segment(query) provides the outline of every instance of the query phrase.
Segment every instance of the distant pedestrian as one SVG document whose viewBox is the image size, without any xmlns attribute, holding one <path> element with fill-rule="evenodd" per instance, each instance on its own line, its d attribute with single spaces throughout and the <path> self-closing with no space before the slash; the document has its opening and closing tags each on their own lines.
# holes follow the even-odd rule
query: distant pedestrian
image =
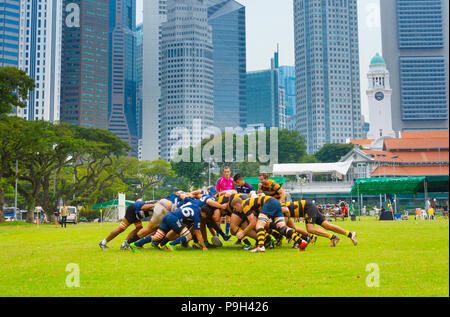
<svg viewBox="0 0 450 317">
<path fill-rule="evenodd" d="M 55 227 L 57 228 L 58 226 L 58 221 L 60 214 L 58 207 L 56 207 L 53 214 L 54 216 Z"/>
<path fill-rule="evenodd" d="M 66 227 L 67 216 L 69 215 L 69 211 L 66 205 L 64 205 L 61 209 L 61 227 L 67 228 Z"/>
</svg>

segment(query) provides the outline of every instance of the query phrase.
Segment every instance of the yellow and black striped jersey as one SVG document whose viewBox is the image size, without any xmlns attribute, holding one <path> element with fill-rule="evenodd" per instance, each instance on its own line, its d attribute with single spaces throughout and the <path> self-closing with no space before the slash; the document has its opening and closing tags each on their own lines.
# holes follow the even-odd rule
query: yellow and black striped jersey
<svg viewBox="0 0 450 317">
<path fill-rule="evenodd" d="M 248 197 L 248 195 L 244 194 L 233 194 L 230 196 L 229 197 L 224 194 L 223 194 L 216 199 L 216 202 L 220 204 L 227 204 L 227 208 L 223 210 L 223 208 L 221 211 L 222 215 L 231 215 L 232 211 L 232 208 L 230 204 L 233 200 L 235 198 L 240 198 L 243 200 L 247 199 Z"/>
<path fill-rule="evenodd" d="M 306 200 L 302 200 L 300 201 L 296 201 L 292 202 L 282 203 L 282 207 L 286 207 L 289 209 L 289 213 L 287 215 L 285 212 L 285 216 L 295 218 L 304 218 L 305 216 L 305 210 Z"/>
<path fill-rule="evenodd" d="M 275 199 L 274 197 L 268 196 L 259 196 L 261 197 L 254 198 L 250 198 L 243 201 L 242 205 L 242 209 L 241 213 L 247 216 L 249 216 L 251 212 L 252 213 L 256 216 L 258 216 L 263 206 L 269 201 Z"/>
<path fill-rule="evenodd" d="M 281 185 L 272 180 L 269 179 L 268 183 L 267 185 L 261 184 L 261 189 L 264 193 L 265 195 L 270 196 L 274 198 L 279 199 L 281 198 L 281 194 L 280 189 L 281 191 Z"/>
</svg>

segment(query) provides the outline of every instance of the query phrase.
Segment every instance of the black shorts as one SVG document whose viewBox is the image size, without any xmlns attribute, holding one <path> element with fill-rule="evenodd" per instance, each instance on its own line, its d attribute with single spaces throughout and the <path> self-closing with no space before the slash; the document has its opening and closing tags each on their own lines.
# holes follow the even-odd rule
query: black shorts
<svg viewBox="0 0 450 317">
<path fill-rule="evenodd" d="M 129 224 L 133 224 L 141 220 L 137 219 L 134 205 L 133 204 L 129 206 L 128 206 L 126 210 L 125 217 L 124 217 L 128 222 Z"/>
<path fill-rule="evenodd" d="M 231 213 L 235 215 L 237 215 L 240 219 L 240 223 L 237 225 L 240 226 L 245 222 L 248 221 L 247 216 L 245 214 L 236 212 Z"/>
<path fill-rule="evenodd" d="M 311 201 L 307 201 L 305 205 L 305 223 L 308 224 L 313 224 L 322 225 L 322 223 L 326 220 L 324 216 Z"/>
<path fill-rule="evenodd" d="M 214 212 L 215 208 L 214 208 L 210 206 L 206 205 L 202 207 L 201 208 L 201 212 L 204 212 L 206 214 L 207 218 L 212 218 L 212 216 Z"/>
</svg>

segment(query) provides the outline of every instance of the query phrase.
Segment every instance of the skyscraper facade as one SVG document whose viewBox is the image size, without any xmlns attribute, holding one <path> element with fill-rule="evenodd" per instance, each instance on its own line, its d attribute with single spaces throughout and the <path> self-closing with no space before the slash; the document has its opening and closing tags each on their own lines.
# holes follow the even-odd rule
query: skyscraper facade
<svg viewBox="0 0 450 317">
<path fill-rule="evenodd" d="M 62 0 L 22 0 L 20 3 L 20 23 L 19 52 L 18 67 L 26 72 L 35 82 L 35 89 L 31 91 L 28 99 L 26 103 L 28 107 L 17 109 L 17 115 L 27 120 L 44 120 L 54 122 L 60 120 L 60 103 L 61 69 L 62 5 Z"/>
<path fill-rule="evenodd" d="M 142 90 L 143 86 L 143 25 L 142 23 L 136 26 L 136 121 L 138 144 L 138 157 L 141 161 L 143 159 L 142 152 L 142 116 L 143 94 Z"/>
<path fill-rule="evenodd" d="M 285 96 L 286 116 L 291 116 L 295 115 L 296 111 L 296 105 L 295 74 L 295 66 L 279 66 L 279 85 L 283 88 L 285 92 Z"/>
<path fill-rule="evenodd" d="M 136 113 L 137 109 L 136 102 L 136 0 L 110 0 L 109 35 L 109 43 L 110 47 L 109 54 L 109 101 L 108 112 L 109 116 L 108 125 L 108 129 L 130 145 L 133 149 L 130 155 L 137 157 L 138 137 L 138 128 L 136 120 Z"/>
<path fill-rule="evenodd" d="M 203 131 L 214 124 L 214 68 L 212 34 L 212 28 L 208 23 L 207 0 L 168 0 L 167 5 L 167 21 L 161 24 L 161 55 L 160 76 L 161 93 L 160 116 L 160 128 L 161 158 L 168 160 L 176 154 L 179 148 L 193 146 L 201 142 Z M 194 120 L 201 123 L 195 130 L 193 124 Z M 190 132 L 190 137 L 186 137 L 186 133 L 182 132 L 183 128 Z"/>
<path fill-rule="evenodd" d="M 145 62 L 143 65 L 142 102 L 142 158 L 145 160 L 155 160 L 160 158 L 161 149 L 160 146 L 160 130 L 161 124 L 159 114 L 159 108 L 161 100 L 161 89 L 159 80 L 160 76 L 160 67 L 161 23 L 165 22 L 167 18 L 167 0 L 145 0 L 143 3 L 143 17 L 145 32 L 143 32 L 143 59 Z"/>
<path fill-rule="evenodd" d="M 271 69 L 258 71 L 252 71 L 247 73 L 247 112 L 248 110 L 247 124 L 255 126 L 259 125 L 268 128 L 275 127 L 284 129 L 286 127 L 285 106 L 285 91 L 279 84 L 278 53 L 277 51 L 271 61 Z"/>
<path fill-rule="evenodd" d="M 447 0 L 429 0 L 425 1 L 413 0 L 380 0 L 383 55 L 390 73 L 390 79 L 392 91 L 392 123 L 395 131 L 449 129 L 448 115 L 449 98 L 448 94 L 449 76 L 449 5 Z"/>
<path fill-rule="evenodd" d="M 61 106 L 61 120 L 70 124 L 103 129 L 108 130 L 108 101 L 109 95 L 108 91 L 109 73 L 109 0 L 84 1 L 80 0 L 64 0 L 63 13 L 62 71 Z"/>
<path fill-rule="evenodd" d="M 19 47 L 19 38 L 20 16 L 20 0 L 0 0 L 0 67 L 6 67 L 10 66 L 14 67 L 18 67 Z"/>
<path fill-rule="evenodd" d="M 307 153 L 315 153 L 326 143 L 345 143 L 347 139 L 357 139 L 362 137 L 359 62 L 357 0 L 294 0 L 295 67 L 297 116 L 297 128 L 307 141 Z"/>
<path fill-rule="evenodd" d="M 245 7 L 233 0 L 208 0 L 208 22 L 212 27 L 212 31 L 214 67 L 214 125 L 222 130 L 226 127 L 245 127 L 247 114 L 246 107 L 246 37 L 245 14 Z"/>
</svg>

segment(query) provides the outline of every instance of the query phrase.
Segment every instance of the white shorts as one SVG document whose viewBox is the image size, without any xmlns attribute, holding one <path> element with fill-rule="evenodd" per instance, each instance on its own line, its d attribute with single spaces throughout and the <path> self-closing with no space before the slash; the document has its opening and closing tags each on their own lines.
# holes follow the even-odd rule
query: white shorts
<svg viewBox="0 0 450 317">
<path fill-rule="evenodd" d="M 159 203 L 157 203 L 154 208 L 153 215 L 151 219 L 152 222 L 157 225 L 160 225 L 163 219 L 170 211 L 165 208 L 167 207 L 165 207 Z"/>
</svg>

